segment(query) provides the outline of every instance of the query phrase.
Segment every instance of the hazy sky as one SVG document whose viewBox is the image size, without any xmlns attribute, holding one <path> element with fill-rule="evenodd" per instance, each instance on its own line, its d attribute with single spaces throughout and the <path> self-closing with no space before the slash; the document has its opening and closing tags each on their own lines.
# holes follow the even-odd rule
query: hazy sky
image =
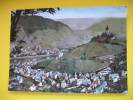
<svg viewBox="0 0 133 100">
<path fill-rule="evenodd" d="M 52 15 L 48 13 L 40 13 L 37 15 L 45 17 L 46 18 L 56 19 L 69 18 L 94 18 L 109 17 L 126 17 L 126 7 L 124 6 L 113 6 L 111 7 L 109 6 L 105 7 L 72 7 L 60 8 L 59 12 L 58 10 L 54 15 Z"/>
</svg>

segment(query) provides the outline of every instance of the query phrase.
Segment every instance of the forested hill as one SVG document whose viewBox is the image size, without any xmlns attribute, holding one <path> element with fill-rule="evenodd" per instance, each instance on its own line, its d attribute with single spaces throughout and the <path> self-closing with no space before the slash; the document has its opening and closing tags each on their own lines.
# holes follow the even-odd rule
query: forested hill
<svg viewBox="0 0 133 100">
<path fill-rule="evenodd" d="M 78 37 L 74 34 L 73 30 L 67 25 L 61 22 L 52 20 L 52 19 L 45 18 L 38 16 L 21 16 L 19 22 L 18 21 L 18 26 L 21 26 L 21 32 L 19 32 L 18 37 L 18 38 L 20 37 L 24 37 L 24 36 L 26 37 L 30 35 L 30 36 L 32 40 L 35 44 L 40 45 L 43 47 L 58 47 L 63 48 L 76 46 L 81 42 Z M 32 45 L 28 39 L 26 39 L 27 43 L 27 45 L 25 47 Z"/>
<path fill-rule="evenodd" d="M 64 26 L 70 29 L 71 30 L 68 25 L 65 24 L 61 22 L 52 20 L 53 19 L 44 18 L 40 16 L 28 16 L 24 17 L 26 16 L 21 16 L 19 21 L 18 24 L 24 28 L 25 32 L 29 33 L 33 33 L 38 30 L 49 29 L 47 28 L 54 30 L 59 31 L 60 26 Z"/>
</svg>

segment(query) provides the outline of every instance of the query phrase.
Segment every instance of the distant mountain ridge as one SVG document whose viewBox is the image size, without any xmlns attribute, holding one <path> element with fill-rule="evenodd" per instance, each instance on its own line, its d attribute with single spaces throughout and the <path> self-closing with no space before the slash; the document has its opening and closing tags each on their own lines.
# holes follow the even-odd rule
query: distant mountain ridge
<svg viewBox="0 0 133 100">
<path fill-rule="evenodd" d="M 57 19 L 57 20 L 62 22 L 70 26 L 79 37 L 83 38 L 82 33 L 85 37 L 92 38 L 94 36 L 100 35 L 104 30 L 104 29 L 108 24 L 109 26 L 111 31 L 115 34 L 125 34 L 126 32 L 126 18 L 108 17 L 104 17 L 106 18 L 71 18 L 61 19 Z"/>
<path fill-rule="evenodd" d="M 56 20 L 64 23 L 68 25 L 74 30 L 84 30 L 91 26 L 104 20 L 105 19 L 107 18 L 66 18 L 64 19 L 56 19 Z"/>
</svg>

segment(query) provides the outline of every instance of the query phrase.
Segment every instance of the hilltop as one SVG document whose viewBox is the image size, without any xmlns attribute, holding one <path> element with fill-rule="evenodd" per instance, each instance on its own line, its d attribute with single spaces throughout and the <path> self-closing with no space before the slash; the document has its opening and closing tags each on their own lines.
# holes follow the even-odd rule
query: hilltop
<svg viewBox="0 0 133 100">
<path fill-rule="evenodd" d="M 110 18 L 106 19 L 96 24 L 91 26 L 92 27 L 90 27 L 87 29 L 93 31 L 89 34 L 92 36 L 96 36 L 99 35 L 103 32 L 105 27 L 108 25 L 109 26 L 112 33 L 115 34 L 126 34 L 126 18 Z"/>
</svg>

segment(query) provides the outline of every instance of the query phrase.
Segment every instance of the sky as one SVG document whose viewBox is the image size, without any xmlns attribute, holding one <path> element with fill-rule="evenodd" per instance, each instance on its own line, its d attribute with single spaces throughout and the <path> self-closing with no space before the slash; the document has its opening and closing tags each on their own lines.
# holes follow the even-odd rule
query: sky
<svg viewBox="0 0 133 100">
<path fill-rule="evenodd" d="M 39 13 L 38 15 L 43 17 L 46 18 L 56 19 L 71 18 L 95 18 L 110 17 L 124 17 L 128 16 L 126 14 L 126 8 L 128 7 L 122 6 L 108 6 L 106 7 L 72 7 L 60 8 L 60 10 L 59 11 L 55 11 L 57 12 L 53 15 L 48 13 Z"/>
</svg>

